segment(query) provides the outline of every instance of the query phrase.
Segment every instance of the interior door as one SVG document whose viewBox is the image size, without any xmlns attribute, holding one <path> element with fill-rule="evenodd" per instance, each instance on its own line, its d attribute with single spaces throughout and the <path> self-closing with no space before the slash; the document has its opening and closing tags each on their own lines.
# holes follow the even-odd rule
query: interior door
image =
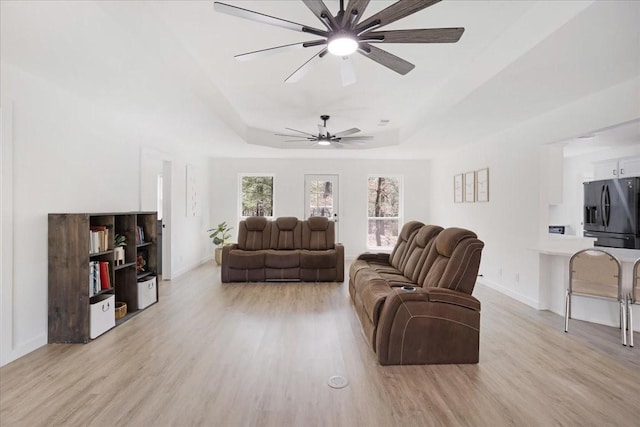
<svg viewBox="0 0 640 427">
<path fill-rule="evenodd" d="M 339 197 L 339 182 L 338 175 L 305 175 L 305 218 L 313 216 L 324 216 L 335 222 L 336 241 L 338 241 Z"/>
</svg>

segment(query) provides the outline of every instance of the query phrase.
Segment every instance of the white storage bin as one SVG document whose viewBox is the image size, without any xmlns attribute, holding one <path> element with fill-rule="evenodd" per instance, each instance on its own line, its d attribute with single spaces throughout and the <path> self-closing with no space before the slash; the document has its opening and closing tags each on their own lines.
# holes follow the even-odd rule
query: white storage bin
<svg viewBox="0 0 640 427">
<path fill-rule="evenodd" d="M 143 309 L 157 301 L 157 287 L 156 276 L 143 279 L 137 282 L 138 305 L 138 309 Z"/>
<path fill-rule="evenodd" d="M 104 294 L 95 298 L 98 300 L 90 305 L 90 338 L 93 339 L 115 326 L 115 296 L 112 294 Z"/>
</svg>

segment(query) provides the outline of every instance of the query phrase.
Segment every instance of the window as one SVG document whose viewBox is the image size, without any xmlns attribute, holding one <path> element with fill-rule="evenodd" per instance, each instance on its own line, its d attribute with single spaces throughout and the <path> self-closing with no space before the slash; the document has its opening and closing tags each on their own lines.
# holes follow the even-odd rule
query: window
<svg viewBox="0 0 640 427">
<path fill-rule="evenodd" d="M 241 175 L 240 179 L 241 183 L 241 217 L 256 216 L 273 216 L 273 198 L 274 176 L 264 175 Z"/>
<path fill-rule="evenodd" d="M 381 176 L 371 176 L 368 180 L 368 224 L 367 247 L 372 248 L 380 248 L 384 249 L 391 248 L 395 245 L 399 233 L 401 218 L 401 181 L 400 177 Z"/>
</svg>

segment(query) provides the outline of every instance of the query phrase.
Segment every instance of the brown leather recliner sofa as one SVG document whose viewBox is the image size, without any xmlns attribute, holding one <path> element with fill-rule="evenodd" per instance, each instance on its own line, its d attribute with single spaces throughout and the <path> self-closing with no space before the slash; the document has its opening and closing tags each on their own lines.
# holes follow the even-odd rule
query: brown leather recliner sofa
<svg viewBox="0 0 640 427">
<path fill-rule="evenodd" d="M 224 246 L 222 254 L 221 275 L 222 282 L 303 281 L 333 281 L 342 282 L 344 278 L 344 246 L 335 242 L 335 223 L 324 217 L 312 217 L 302 221 L 294 217 L 282 217 L 270 220 L 264 217 L 249 217 L 239 222 L 238 233 L 238 243 Z"/>
<path fill-rule="evenodd" d="M 444 228 L 413 221 L 404 225 L 393 251 L 389 254 L 362 254 L 351 265 L 349 273 L 349 291 L 364 333 L 381 365 L 479 363 L 480 302 L 471 295 L 475 284 L 484 243 L 471 231 L 459 228 Z"/>
</svg>

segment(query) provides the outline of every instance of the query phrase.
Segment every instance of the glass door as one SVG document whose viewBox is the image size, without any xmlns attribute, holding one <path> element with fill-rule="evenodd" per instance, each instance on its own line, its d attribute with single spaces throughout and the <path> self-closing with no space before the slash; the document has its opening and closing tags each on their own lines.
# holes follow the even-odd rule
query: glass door
<svg viewBox="0 0 640 427">
<path fill-rule="evenodd" d="M 338 241 L 338 212 L 339 214 L 338 203 L 339 199 L 338 194 L 338 175 L 305 175 L 305 218 L 313 216 L 324 216 L 335 222 L 336 241 Z"/>
</svg>

